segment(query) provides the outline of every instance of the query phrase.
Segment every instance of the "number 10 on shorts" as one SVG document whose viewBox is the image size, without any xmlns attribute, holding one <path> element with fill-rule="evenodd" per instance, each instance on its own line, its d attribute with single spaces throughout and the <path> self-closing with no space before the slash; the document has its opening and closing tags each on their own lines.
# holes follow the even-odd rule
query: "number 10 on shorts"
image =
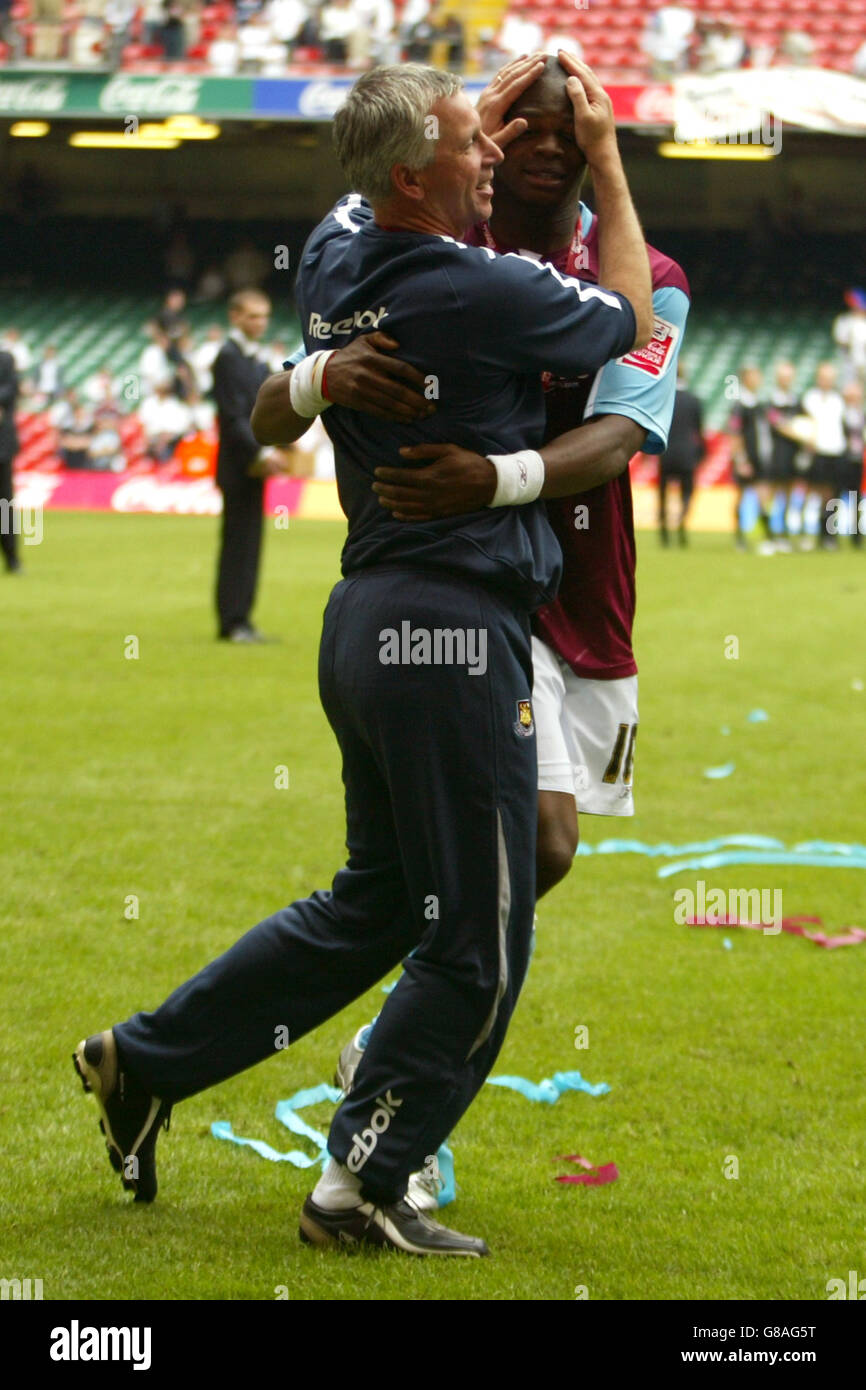
<svg viewBox="0 0 866 1390">
<path fill-rule="evenodd" d="M 622 780 L 624 785 L 631 785 L 637 724 L 620 723 L 613 749 L 602 780 L 607 784 L 616 784 L 622 769 Z"/>
</svg>

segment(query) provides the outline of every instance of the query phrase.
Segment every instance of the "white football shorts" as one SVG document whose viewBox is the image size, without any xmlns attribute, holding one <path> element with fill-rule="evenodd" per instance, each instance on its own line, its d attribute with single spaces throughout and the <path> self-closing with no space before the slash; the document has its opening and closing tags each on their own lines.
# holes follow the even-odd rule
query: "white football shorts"
<svg viewBox="0 0 866 1390">
<path fill-rule="evenodd" d="M 575 795 L 579 813 L 624 816 L 633 816 L 633 768 L 638 719 L 638 676 L 609 680 L 580 678 L 548 645 L 533 635 L 532 648 L 534 675 L 532 703 L 537 743 L 539 789 Z"/>
</svg>

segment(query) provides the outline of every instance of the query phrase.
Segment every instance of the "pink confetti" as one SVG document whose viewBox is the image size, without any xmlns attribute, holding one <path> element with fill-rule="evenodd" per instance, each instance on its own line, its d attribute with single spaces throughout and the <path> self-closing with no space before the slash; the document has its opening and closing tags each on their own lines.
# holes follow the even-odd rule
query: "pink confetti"
<svg viewBox="0 0 866 1390">
<path fill-rule="evenodd" d="M 804 923 L 823 926 L 823 918 L 804 915 L 782 918 L 781 929 L 786 932 L 802 936 L 811 941 L 818 946 L 829 949 L 866 942 L 866 930 L 853 926 L 846 927 L 845 934 L 829 936 L 822 932 L 811 932 L 805 929 Z M 721 915 L 718 920 L 709 921 L 704 917 L 686 919 L 687 925 L 706 927 L 736 926 L 748 929 L 762 930 L 766 927 L 776 926 L 773 922 L 764 923 L 742 922 L 736 917 Z"/>
<path fill-rule="evenodd" d="M 556 1157 L 553 1162 L 572 1162 L 577 1164 L 588 1171 L 583 1174 L 569 1174 L 556 1176 L 554 1180 L 560 1183 L 591 1185 L 605 1185 L 618 1179 L 619 1175 L 615 1163 L 611 1162 L 600 1166 L 596 1169 L 594 1164 L 590 1160 L 578 1155 L 565 1155 Z"/>
</svg>

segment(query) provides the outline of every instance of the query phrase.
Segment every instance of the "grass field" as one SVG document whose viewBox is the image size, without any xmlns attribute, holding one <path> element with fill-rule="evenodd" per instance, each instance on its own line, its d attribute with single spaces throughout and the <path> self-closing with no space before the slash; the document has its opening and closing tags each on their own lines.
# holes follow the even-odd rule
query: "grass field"
<svg viewBox="0 0 866 1390">
<path fill-rule="evenodd" d="M 658 861 L 634 854 L 578 859 L 568 880 L 541 904 L 537 953 L 497 1069 L 537 1079 L 570 1068 L 611 1086 L 609 1096 L 566 1095 L 553 1108 L 486 1086 L 452 1138 L 460 1194 L 445 1219 L 488 1240 L 494 1258 L 468 1263 L 309 1251 L 297 1242 L 297 1214 L 311 1175 L 212 1139 L 213 1119 L 286 1150 L 295 1144 L 272 1116 L 277 1099 L 330 1077 L 342 1041 L 382 1005 L 379 989 L 273 1060 L 176 1108 L 170 1133 L 159 1140 L 160 1196 L 152 1208 L 132 1207 L 104 1158 L 94 1108 L 74 1077 L 69 1056 L 79 1037 L 150 1006 L 273 909 L 328 883 L 343 857 L 342 795 L 336 747 L 318 703 L 314 673 L 321 611 L 337 571 L 342 527 L 314 522 L 269 532 L 257 621 L 282 644 L 250 649 L 215 643 L 210 605 L 217 522 L 197 519 L 47 513 L 43 545 L 24 550 L 25 576 L 0 580 L 0 783 L 2 790 L 0 979 L 3 1059 L 2 1276 L 42 1277 L 45 1299 L 271 1299 L 282 1284 L 294 1299 L 567 1299 L 582 1285 L 591 1299 L 826 1299 L 826 1281 L 866 1267 L 863 1047 L 866 946 L 827 951 L 787 934 L 692 929 L 674 923 L 673 892 L 680 887 L 781 888 L 785 914 L 817 913 L 830 928 L 864 921 L 864 871 L 746 866 L 657 878 Z M 728 537 L 695 537 L 688 552 L 662 552 L 648 534 L 640 538 L 637 648 L 642 677 L 634 820 L 584 820 L 588 844 L 613 835 L 675 844 L 734 832 L 866 843 L 864 703 L 866 556 L 844 552 L 759 558 L 734 554 Z M 620 1180 L 604 1188 L 559 1187 L 554 1156 L 575 1153 L 619 1166 Z M 732 777 L 708 782 L 702 769 L 734 760 Z M 289 766 L 290 789 L 274 789 L 275 765 Z M 574 1050 L 575 1026 L 589 1027 L 589 1049 Z M 124 916 L 129 894 L 139 898 L 139 920 Z M 769 723 L 746 722 L 754 706 L 769 712 Z M 124 658 L 128 637 L 138 637 L 139 659 Z M 739 659 L 725 659 L 728 637 L 739 639 Z M 306 1115 L 326 1127 L 328 1106 Z"/>
</svg>

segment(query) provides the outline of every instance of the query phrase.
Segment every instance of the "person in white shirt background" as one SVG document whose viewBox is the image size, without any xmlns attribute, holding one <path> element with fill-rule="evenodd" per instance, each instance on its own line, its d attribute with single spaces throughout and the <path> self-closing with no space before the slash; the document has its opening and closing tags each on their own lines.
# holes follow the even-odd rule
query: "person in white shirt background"
<svg viewBox="0 0 866 1390">
<path fill-rule="evenodd" d="M 21 338 L 19 330 L 13 326 L 9 326 L 0 342 L 0 349 L 10 352 L 14 360 L 16 370 L 20 377 L 31 369 L 33 359 L 31 350 Z"/>
<path fill-rule="evenodd" d="M 837 371 L 833 362 L 822 362 L 817 368 L 815 385 L 806 391 L 803 397 L 803 410 L 814 422 L 814 453 L 807 477 L 811 486 L 820 496 L 823 506 L 823 517 L 820 542 L 822 548 L 836 549 L 838 543 L 835 537 L 828 529 L 828 502 L 837 497 L 842 480 L 841 469 L 846 452 L 845 415 L 845 404 L 842 394 L 836 389 Z"/>
<path fill-rule="evenodd" d="M 846 291 L 844 298 L 848 310 L 836 318 L 833 325 L 833 338 L 842 355 L 842 373 L 844 383 L 857 379 L 866 387 L 866 290 L 853 288 Z"/>
<path fill-rule="evenodd" d="M 640 45 L 650 58 L 651 76 L 658 80 L 665 80 L 688 68 L 691 44 L 695 29 L 695 16 L 692 11 L 681 5 L 674 4 L 664 6 L 648 19 Z"/>
</svg>

